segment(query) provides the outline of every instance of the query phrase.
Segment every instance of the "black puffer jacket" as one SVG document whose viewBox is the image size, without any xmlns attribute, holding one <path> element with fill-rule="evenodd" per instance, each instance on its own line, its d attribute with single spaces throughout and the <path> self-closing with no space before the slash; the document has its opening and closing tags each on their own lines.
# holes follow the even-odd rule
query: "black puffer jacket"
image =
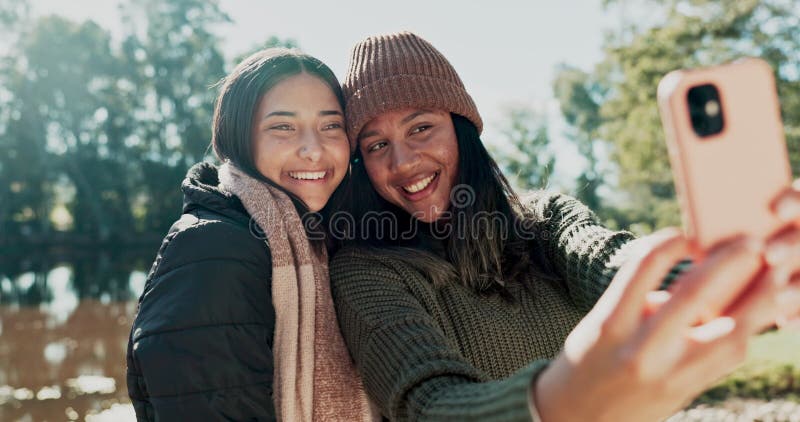
<svg viewBox="0 0 800 422">
<path fill-rule="evenodd" d="M 127 355 L 127 381 L 129 393 L 139 421 L 275 420 L 272 393 L 273 365 L 272 344 L 275 318 L 271 297 L 271 264 L 268 244 L 250 231 L 250 218 L 237 197 L 220 192 L 216 168 L 206 162 L 191 167 L 182 185 L 184 196 L 183 216 L 169 229 L 148 276 L 130 336 Z"/>
</svg>

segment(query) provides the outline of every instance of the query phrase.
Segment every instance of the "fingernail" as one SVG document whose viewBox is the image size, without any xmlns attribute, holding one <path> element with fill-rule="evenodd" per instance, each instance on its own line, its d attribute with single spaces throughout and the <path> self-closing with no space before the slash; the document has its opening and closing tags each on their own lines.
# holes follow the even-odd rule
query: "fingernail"
<svg viewBox="0 0 800 422">
<path fill-rule="evenodd" d="M 776 209 L 778 216 L 783 220 L 787 221 L 791 221 L 796 219 L 800 217 L 800 202 L 795 198 L 786 198 L 778 203 Z"/>
<path fill-rule="evenodd" d="M 719 317 L 708 322 L 692 330 L 692 338 L 703 341 L 709 341 L 726 335 L 733 331 L 736 327 L 736 321 L 730 317 Z"/>
</svg>

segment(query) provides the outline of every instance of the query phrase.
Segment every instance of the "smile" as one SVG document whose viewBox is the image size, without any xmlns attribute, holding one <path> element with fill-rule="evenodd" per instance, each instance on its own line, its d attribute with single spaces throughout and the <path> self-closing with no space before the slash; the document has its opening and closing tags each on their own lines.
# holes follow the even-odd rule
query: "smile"
<svg viewBox="0 0 800 422">
<path fill-rule="evenodd" d="M 298 180 L 320 180 L 325 178 L 328 172 L 326 171 L 316 171 L 312 172 L 308 171 L 300 171 L 296 172 L 288 172 L 288 175 L 292 178 Z"/>
<path fill-rule="evenodd" d="M 401 186 L 401 189 L 405 192 L 409 194 L 413 194 L 418 193 L 424 190 L 429 187 L 438 176 L 441 172 L 435 172 L 429 176 L 404 186 Z"/>
</svg>

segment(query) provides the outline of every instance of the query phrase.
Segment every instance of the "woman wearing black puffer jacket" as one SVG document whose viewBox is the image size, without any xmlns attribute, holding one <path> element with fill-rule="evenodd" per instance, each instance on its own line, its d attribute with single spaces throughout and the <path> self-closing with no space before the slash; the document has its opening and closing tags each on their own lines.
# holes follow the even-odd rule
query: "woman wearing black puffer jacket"
<svg viewBox="0 0 800 422">
<path fill-rule="evenodd" d="M 322 240 L 310 240 L 300 216 L 310 212 L 324 219 L 344 188 L 350 151 L 344 128 L 341 89 L 331 69 L 312 57 L 287 49 L 268 49 L 245 59 L 225 80 L 215 107 L 212 145 L 222 164 L 219 168 L 204 162 L 191 168 L 181 186 L 184 194 L 183 216 L 168 231 L 149 274 L 131 332 L 127 356 L 129 394 L 139 421 L 268 420 L 368 420 L 372 417 L 361 383 L 339 332 L 330 293 L 326 247 Z"/>
<path fill-rule="evenodd" d="M 184 201 L 183 215 L 171 228 L 163 242 L 148 278 L 128 347 L 128 389 L 139 420 L 175 420 L 218 413 L 237 420 L 252 415 L 269 419 L 274 413 L 271 397 L 273 372 L 272 341 L 275 319 L 270 290 L 271 264 L 269 248 L 264 240 L 252 235 L 249 229 L 250 216 L 237 197 L 220 190 L 216 168 L 209 164 L 199 164 L 190 169 L 183 183 Z"/>
</svg>

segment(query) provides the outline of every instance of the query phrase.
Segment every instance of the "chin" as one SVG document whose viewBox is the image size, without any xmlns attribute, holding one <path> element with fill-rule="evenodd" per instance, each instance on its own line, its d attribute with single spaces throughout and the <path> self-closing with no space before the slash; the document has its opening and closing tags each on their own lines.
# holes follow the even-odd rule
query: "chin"
<svg viewBox="0 0 800 422">
<path fill-rule="evenodd" d="M 419 221 L 430 224 L 435 222 L 447 214 L 447 209 L 440 207 L 434 207 L 438 209 L 428 209 L 426 210 L 422 209 L 413 211 L 412 215 Z"/>
<path fill-rule="evenodd" d="M 303 203 L 309 212 L 313 213 L 321 211 L 327 204 L 333 194 L 326 194 L 322 192 L 316 192 L 312 193 L 309 192 L 305 195 L 301 195 L 294 193 L 299 200 Z"/>
<path fill-rule="evenodd" d="M 429 224 L 434 223 L 440 219 L 441 218 L 441 214 L 434 214 L 432 215 L 431 214 L 423 216 L 423 218 L 418 218 L 419 221 Z"/>
<path fill-rule="evenodd" d="M 327 202 L 321 202 L 323 203 L 309 201 L 305 203 L 308 205 L 308 211 L 312 213 L 320 212 L 323 209 Z"/>
<path fill-rule="evenodd" d="M 328 203 L 329 198 L 322 199 L 318 198 L 301 198 L 308 208 L 308 212 L 320 212 Z"/>
</svg>

